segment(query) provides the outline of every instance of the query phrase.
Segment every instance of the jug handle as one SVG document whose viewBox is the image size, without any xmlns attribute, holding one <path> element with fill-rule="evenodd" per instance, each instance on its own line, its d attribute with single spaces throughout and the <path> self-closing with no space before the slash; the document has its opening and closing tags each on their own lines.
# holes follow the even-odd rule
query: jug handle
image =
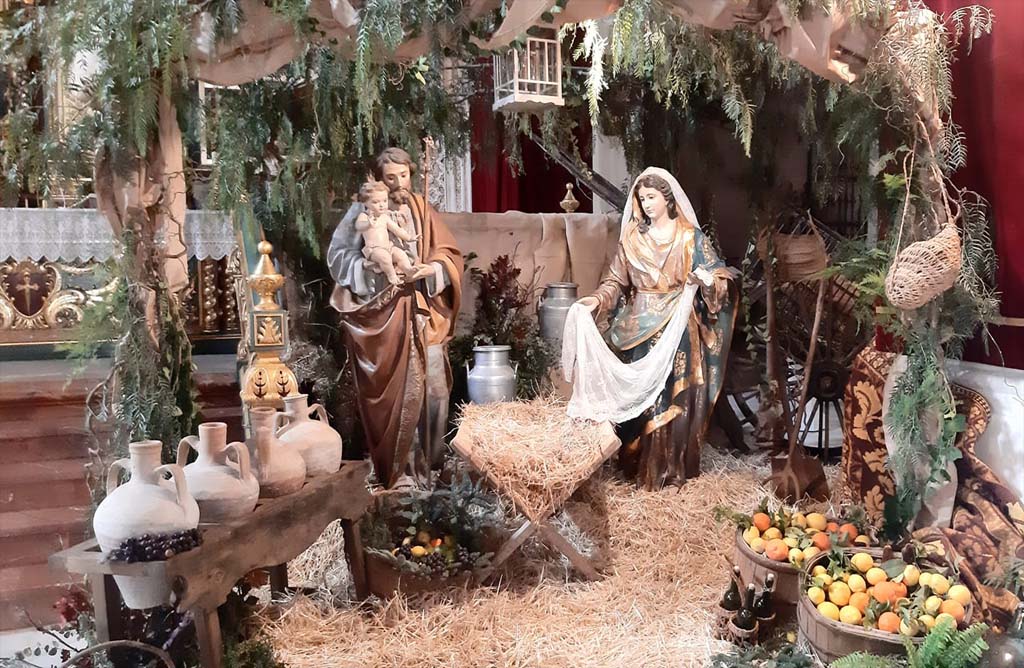
<svg viewBox="0 0 1024 668">
<path fill-rule="evenodd" d="M 196 444 L 198 441 L 198 437 L 194 435 L 190 435 L 181 439 L 177 449 L 176 464 L 181 467 L 186 465 L 189 448 L 195 449 L 198 451 Z"/>
<path fill-rule="evenodd" d="M 513 370 L 513 372 L 517 377 L 518 375 L 518 368 L 519 362 L 517 361 L 513 361 L 511 365 Z"/>
<path fill-rule="evenodd" d="M 187 483 L 185 479 L 182 467 L 176 464 L 167 464 L 158 467 L 153 471 L 159 475 L 166 473 L 170 474 L 175 486 L 177 501 L 178 505 L 183 505 L 184 499 L 188 497 Z"/>
<path fill-rule="evenodd" d="M 310 406 L 308 410 L 307 415 L 311 415 L 315 412 L 320 421 L 328 424 L 328 417 L 325 410 L 321 404 L 317 403 Z"/>
<path fill-rule="evenodd" d="M 229 453 L 233 451 L 235 453 L 239 468 L 238 472 L 240 480 L 245 481 L 251 476 L 251 465 L 249 452 L 247 447 L 243 442 L 236 441 L 228 444 L 226 449 Z"/>
<path fill-rule="evenodd" d="M 274 427 L 273 432 L 276 437 L 284 433 L 293 424 L 291 416 L 286 413 L 280 412 L 276 412 L 274 419 Z M 286 421 L 286 424 L 278 424 L 283 421 Z"/>
<path fill-rule="evenodd" d="M 108 470 L 106 485 L 106 493 L 110 495 L 120 484 L 120 473 L 130 467 L 130 459 L 126 458 L 122 458 L 112 462 Z"/>
</svg>

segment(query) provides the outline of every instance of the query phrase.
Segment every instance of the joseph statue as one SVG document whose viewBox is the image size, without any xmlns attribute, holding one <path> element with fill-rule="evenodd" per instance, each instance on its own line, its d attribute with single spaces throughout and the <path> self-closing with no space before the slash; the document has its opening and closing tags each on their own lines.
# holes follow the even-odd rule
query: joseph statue
<svg viewBox="0 0 1024 668">
<path fill-rule="evenodd" d="M 408 207 L 416 230 L 412 250 L 421 269 L 392 286 L 383 275 L 368 267 L 362 251 L 363 240 L 354 224 L 363 207 L 354 203 L 334 232 L 328 252 L 329 269 L 336 283 L 331 302 L 340 314 L 341 327 L 354 373 L 358 404 L 371 459 L 379 482 L 389 487 L 415 479 L 424 483 L 432 467 L 442 460 L 452 376 L 446 347 L 453 335 L 461 298 L 462 257 L 453 236 L 423 196 L 411 191 L 415 166 L 407 151 L 394 147 L 385 149 L 376 159 L 376 177 L 388 186 L 392 209 Z"/>
</svg>

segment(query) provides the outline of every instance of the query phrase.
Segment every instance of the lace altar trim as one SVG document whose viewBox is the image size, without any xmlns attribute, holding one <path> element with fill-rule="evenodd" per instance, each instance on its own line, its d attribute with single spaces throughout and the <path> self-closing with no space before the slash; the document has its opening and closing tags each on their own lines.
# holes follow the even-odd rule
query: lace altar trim
<svg viewBox="0 0 1024 668">
<path fill-rule="evenodd" d="M 0 208 L 0 259 L 78 262 L 102 262 L 111 258 L 115 251 L 115 239 L 109 224 L 97 209 L 80 209 Z M 185 240 L 190 256 L 199 259 L 219 259 L 229 256 L 236 246 L 236 240 L 230 217 L 220 211 L 187 211 L 185 223 Z"/>
</svg>

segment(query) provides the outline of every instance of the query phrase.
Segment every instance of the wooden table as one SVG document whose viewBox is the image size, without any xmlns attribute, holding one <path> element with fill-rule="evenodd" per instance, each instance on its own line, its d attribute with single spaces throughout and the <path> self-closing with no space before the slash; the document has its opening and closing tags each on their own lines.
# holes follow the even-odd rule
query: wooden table
<svg viewBox="0 0 1024 668">
<path fill-rule="evenodd" d="M 120 622 L 121 597 L 113 575 L 145 575 L 165 578 L 173 590 L 173 604 L 180 612 L 191 611 L 194 619 L 203 668 L 220 668 L 222 661 L 222 640 L 217 610 L 240 579 L 254 569 L 269 569 L 271 589 L 275 593 L 282 593 L 288 584 L 287 564 L 317 540 L 331 522 L 341 518 L 346 553 L 358 598 L 367 596 L 362 548 L 357 522 L 366 511 L 371 497 L 366 485 L 370 463 L 344 461 L 338 473 L 310 478 L 301 490 L 288 496 L 261 500 L 250 516 L 224 523 L 200 525 L 203 541 L 199 547 L 162 561 L 133 563 L 105 562 L 95 540 L 89 540 L 52 555 L 49 560 L 51 567 L 88 575 L 96 617 L 97 638 L 101 642 L 125 637 Z"/>
<path fill-rule="evenodd" d="M 551 519 L 562 507 L 555 507 L 538 516 L 532 509 L 522 507 L 517 501 L 518 495 L 506 494 L 516 508 L 526 519 L 496 552 L 488 567 L 477 574 L 478 581 L 483 582 L 535 533 L 541 540 L 567 557 L 571 565 L 588 580 L 596 581 L 602 577 L 590 561 L 550 524 Z M 620 443 L 610 422 L 601 426 L 608 433 L 605 443 L 581 473 L 571 492 L 566 496 L 566 500 L 607 461 L 619 450 Z M 509 491 L 503 483 L 492 476 L 485 465 L 475 456 L 471 445 L 457 434 L 451 446 L 478 472 L 486 479 L 491 487 L 500 493 Z"/>
</svg>

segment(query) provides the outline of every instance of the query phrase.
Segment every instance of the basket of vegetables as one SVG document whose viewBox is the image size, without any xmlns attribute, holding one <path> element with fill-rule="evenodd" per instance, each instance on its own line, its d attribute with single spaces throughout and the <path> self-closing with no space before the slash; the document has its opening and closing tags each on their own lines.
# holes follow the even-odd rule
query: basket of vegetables
<svg viewBox="0 0 1024 668">
<path fill-rule="evenodd" d="M 857 652 L 868 652 L 880 655 L 896 655 L 906 653 L 905 643 L 918 644 L 939 625 L 962 628 L 969 624 L 973 609 L 972 593 L 958 579 L 952 568 L 935 556 L 922 557 L 914 546 L 909 546 L 900 554 L 892 555 L 890 549 L 853 551 L 835 548 L 817 555 L 808 561 L 801 577 L 802 594 L 797 609 L 798 626 L 801 634 L 826 662 Z"/>
</svg>

